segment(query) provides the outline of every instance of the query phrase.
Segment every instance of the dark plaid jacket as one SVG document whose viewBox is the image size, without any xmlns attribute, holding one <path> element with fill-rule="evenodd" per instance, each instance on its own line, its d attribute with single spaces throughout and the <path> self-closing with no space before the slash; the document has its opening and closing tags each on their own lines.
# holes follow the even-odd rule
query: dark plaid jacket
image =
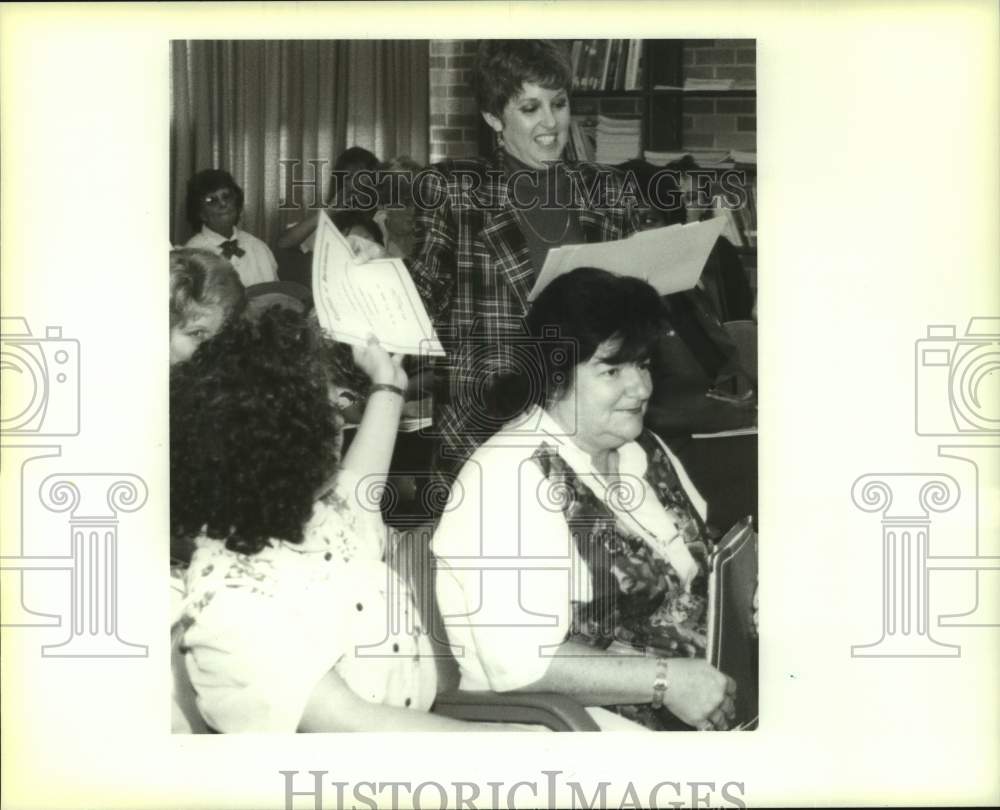
<svg viewBox="0 0 1000 810">
<path fill-rule="evenodd" d="M 484 395 L 490 379 L 499 372 L 531 362 L 530 348 L 526 348 L 524 318 L 536 274 L 520 221 L 510 199 L 502 154 L 498 152 L 492 160 L 455 160 L 438 164 L 422 176 L 417 203 L 416 235 L 417 246 L 409 266 L 414 281 L 449 356 L 436 366 L 435 434 L 441 437 L 441 450 L 454 460 L 445 466 L 456 469 L 475 448 L 499 427 L 483 413 Z M 638 231 L 639 222 L 630 197 L 622 198 L 622 182 L 610 167 L 586 163 L 566 163 L 573 181 L 574 207 L 587 243 L 620 239 Z"/>
</svg>

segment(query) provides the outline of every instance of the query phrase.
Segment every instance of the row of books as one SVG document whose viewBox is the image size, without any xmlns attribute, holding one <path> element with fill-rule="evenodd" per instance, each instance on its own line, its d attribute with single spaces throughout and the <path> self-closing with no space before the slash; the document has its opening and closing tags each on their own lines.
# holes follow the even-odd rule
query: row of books
<svg viewBox="0 0 1000 810">
<path fill-rule="evenodd" d="M 656 166 L 666 166 L 670 164 L 682 162 L 687 158 L 696 165 L 703 168 L 731 168 L 735 166 L 756 166 L 757 160 L 756 152 L 740 150 L 696 150 L 658 151 L 646 150 L 643 155 L 646 161 Z"/>
<path fill-rule="evenodd" d="M 682 86 L 666 84 L 655 84 L 653 90 L 671 90 L 695 93 L 710 91 L 751 91 L 756 89 L 756 83 L 754 79 L 713 79 L 687 78 Z"/>
<path fill-rule="evenodd" d="M 590 40 L 573 40 L 570 55 L 573 79 L 573 89 L 580 90 L 626 91 L 640 89 L 642 79 L 642 39 L 614 40 L 592 39 Z"/>
</svg>

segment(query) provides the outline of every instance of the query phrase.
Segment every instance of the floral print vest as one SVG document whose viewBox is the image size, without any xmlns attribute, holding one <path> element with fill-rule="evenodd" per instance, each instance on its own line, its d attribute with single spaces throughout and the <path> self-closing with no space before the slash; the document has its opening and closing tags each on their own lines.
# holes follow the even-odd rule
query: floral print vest
<svg viewBox="0 0 1000 810">
<path fill-rule="evenodd" d="M 606 649 L 615 641 L 639 651 L 670 657 L 704 657 L 706 643 L 707 535 L 705 525 L 682 486 L 675 469 L 657 439 L 646 430 L 637 441 L 649 460 L 644 478 L 661 505 L 675 522 L 699 570 L 687 590 L 673 567 L 615 513 L 548 444 L 542 444 L 532 456 L 551 485 L 559 489 L 562 510 L 578 552 L 590 569 L 593 600 L 572 603 L 573 614 L 567 639 Z M 652 729 L 676 728 L 677 721 L 665 711 L 657 711 L 646 705 L 608 707 Z"/>
</svg>

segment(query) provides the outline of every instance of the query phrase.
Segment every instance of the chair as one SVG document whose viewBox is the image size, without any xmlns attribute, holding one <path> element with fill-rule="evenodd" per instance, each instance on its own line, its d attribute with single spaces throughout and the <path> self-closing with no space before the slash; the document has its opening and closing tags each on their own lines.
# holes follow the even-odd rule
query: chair
<svg viewBox="0 0 1000 810">
<path fill-rule="evenodd" d="M 437 665 L 438 679 L 438 694 L 432 709 L 434 713 L 469 721 L 522 723 L 543 726 L 553 731 L 598 731 L 599 727 L 581 704 L 569 697 L 551 692 L 501 693 L 486 691 L 463 691 L 458 689 L 459 669 L 447 641 L 446 631 L 434 594 L 435 562 L 430 547 L 432 528 L 428 523 L 420 526 L 392 532 L 387 550 L 387 561 L 406 583 L 414 597 L 424 628 L 428 630 Z"/>
<path fill-rule="evenodd" d="M 738 350 L 742 367 L 755 383 L 758 379 L 757 360 L 757 324 L 751 320 L 733 320 L 725 322 L 723 326 Z"/>
</svg>

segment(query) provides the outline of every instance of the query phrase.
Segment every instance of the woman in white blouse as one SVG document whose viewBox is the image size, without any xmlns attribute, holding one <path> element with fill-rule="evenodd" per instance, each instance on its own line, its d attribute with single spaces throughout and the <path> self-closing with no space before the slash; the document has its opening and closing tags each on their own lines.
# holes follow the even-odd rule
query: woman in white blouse
<svg viewBox="0 0 1000 810">
<path fill-rule="evenodd" d="M 397 357 L 390 357 L 375 340 L 353 352 L 356 364 L 373 380 L 364 414 L 349 452 L 339 464 L 340 432 L 329 378 L 319 359 L 318 336 L 303 315 L 274 307 L 254 322 L 241 321 L 205 344 L 189 361 L 173 367 L 171 378 L 171 519 L 173 556 L 189 558 L 182 598 L 182 651 L 199 710 L 209 727 L 220 732 L 271 731 L 506 730 L 498 724 L 470 724 L 428 714 L 436 692 L 435 665 L 428 641 L 404 583 L 384 564 L 385 532 L 376 502 L 365 496 L 385 482 L 407 380 Z"/>
<path fill-rule="evenodd" d="M 704 525 L 705 505 L 679 463 L 658 437 L 643 429 L 643 417 L 651 391 L 650 354 L 664 324 L 658 294 L 644 282 L 585 267 L 559 277 L 540 294 L 528 314 L 528 330 L 536 341 L 522 346 L 523 370 L 495 387 L 495 400 L 511 421 L 473 455 L 460 472 L 434 538 L 438 603 L 462 672 L 462 689 L 553 691 L 571 695 L 590 707 L 602 728 L 728 728 L 734 715 L 735 683 L 704 660 L 706 641 L 706 559 L 709 541 Z"/>
</svg>

